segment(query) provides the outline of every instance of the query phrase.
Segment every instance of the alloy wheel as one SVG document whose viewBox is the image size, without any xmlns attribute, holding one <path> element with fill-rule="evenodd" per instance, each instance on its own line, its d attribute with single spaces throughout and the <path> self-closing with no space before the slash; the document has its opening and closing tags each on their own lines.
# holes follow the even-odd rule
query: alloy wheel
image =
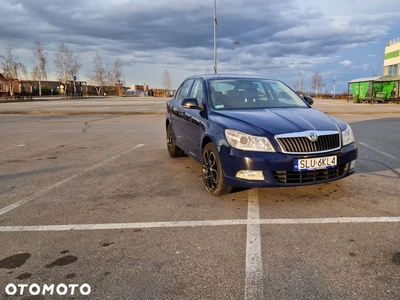
<svg viewBox="0 0 400 300">
<path fill-rule="evenodd" d="M 213 152 L 211 151 L 205 151 L 203 155 L 203 176 L 208 189 L 212 191 L 216 189 L 218 182 L 219 177 L 218 170 L 218 169 L 215 156 Z"/>
</svg>

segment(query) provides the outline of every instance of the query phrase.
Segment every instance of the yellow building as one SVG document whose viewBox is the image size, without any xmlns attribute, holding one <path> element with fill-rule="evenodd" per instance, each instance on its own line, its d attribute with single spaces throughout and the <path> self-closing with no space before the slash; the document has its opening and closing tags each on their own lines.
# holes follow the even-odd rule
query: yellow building
<svg viewBox="0 0 400 300">
<path fill-rule="evenodd" d="M 398 38 L 388 42 L 385 48 L 384 65 L 383 75 L 396 76 L 400 76 L 400 38 Z"/>
</svg>

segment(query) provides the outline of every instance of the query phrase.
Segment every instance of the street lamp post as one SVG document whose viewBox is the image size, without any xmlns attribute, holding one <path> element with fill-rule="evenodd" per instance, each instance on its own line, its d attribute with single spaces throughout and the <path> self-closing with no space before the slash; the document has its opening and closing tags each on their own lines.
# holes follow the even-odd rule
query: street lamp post
<svg viewBox="0 0 400 300">
<path fill-rule="evenodd" d="M 300 71 L 298 71 L 298 92 L 301 93 L 302 91 L 302 76 Z"/>
<path fill-rule="evenodd" d="M 235 52 L 235 71 L 237 75 L 238 71 L 238 67 L 237 54 L 237 46 L 239 45 L 240 41 L 233 41 Z"/>
<path fill-rule="evenodd" d="M 217 73 L 217 50 L 216 37 L 217 33 L 216 28 L 217 24 L 216 9 L 216 0 L 214 0 L 214 71 L 216 75 Z"/>
<path fill-rule="evenodd" d="M 336 96 L 336 77 L 334 74 L 333 83 L 333 98 L 337 97 Z"/>
</svg>

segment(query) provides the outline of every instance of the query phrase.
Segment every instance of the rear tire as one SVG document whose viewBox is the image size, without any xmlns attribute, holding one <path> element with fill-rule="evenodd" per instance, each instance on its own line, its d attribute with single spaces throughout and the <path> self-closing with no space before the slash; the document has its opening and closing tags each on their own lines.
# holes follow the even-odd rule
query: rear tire
<svg viewBox="0 0 400 300">
<path fill-rule="evenodd" d="M 170 157 L 179 157 L 183 156 L 184 152 L 177 146 L 175 141 L 174 136 L 172 129 L 172 125 L 170 122 L 167 127 L 166 134 L 166 138 L 168 153 Z"/>
<path fill-rule="evenodd" d="M 232 189 L 232 186 L 226 185 L 224 182 L 223 172 L 219 157 L 218 152 L 214 144 L 210 142 L 203 148 L 202 155 L 203 176 L 203 180 L 206 189 L 209 194 L 216 196 L 218 196 L 230 193 Z"/>
</svg>

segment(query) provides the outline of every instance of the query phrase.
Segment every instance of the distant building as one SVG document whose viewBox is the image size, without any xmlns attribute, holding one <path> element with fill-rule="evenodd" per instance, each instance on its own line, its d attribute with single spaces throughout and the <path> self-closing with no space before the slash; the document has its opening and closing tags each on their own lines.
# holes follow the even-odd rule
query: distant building
<svg viewBox="0 0 400 300">
<path fill-rule="evenodd" d="M 129 89 L 127 89 L 126 93 L 131 95 L 140 96 L 144 96 L 148 95 L 149 90 L 149 86 L 145 84 L 141 85 L 138 85 L 132 84 Z"/>
<path fill-rule="evenodd" d="M 144 84 L 145 85 L 131 85 L 130 89 L 134 91 L 148 92 L 147 91 L 149 90 L 149 86 Z"/>
<path fill-rule="evenodd" d="M 7 78 L 4 75 L 0 74 L 0 94 L 1 98 L 8 97 L 19 97 L 19 96 L 28 94 L 31 95 L 32 93 L 32 85 L 30 81 L 20 81 L 19 79 Z"/>
<path fill-rule="evenodd" d="M 398 38 L 388 42 L 385 48 L 384 62 L 384 66 L 383 75 L 394 76 L 400 76 L 400 38 Z"/>
<path fill-rule="evenodd" d="M 8 93 L 8 81 L 0 72 L 0 92 L 5 92 L 7 91 Z"/>
</svg>

